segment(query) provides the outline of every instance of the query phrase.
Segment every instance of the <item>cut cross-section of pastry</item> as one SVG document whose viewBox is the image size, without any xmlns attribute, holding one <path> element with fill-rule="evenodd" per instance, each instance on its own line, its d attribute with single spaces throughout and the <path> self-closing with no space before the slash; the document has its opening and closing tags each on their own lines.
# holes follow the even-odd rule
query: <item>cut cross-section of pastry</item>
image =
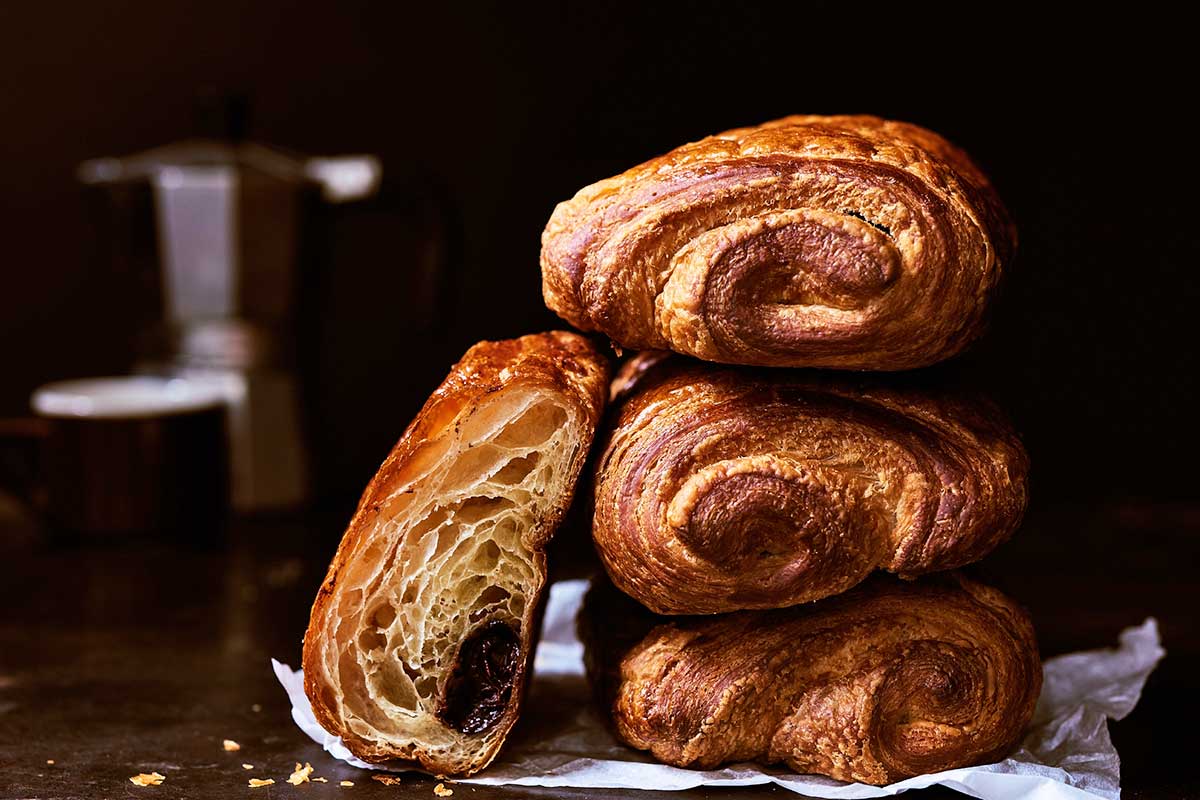
<svg viewBox="0 0 1200 800">
<path fill-rule="evenodd" d="M 569 504 L 603 409 L 608 377 L 607 361 L 585 338 L 570 333 L 554 332 L 472 346 L 411 423 L 364 493 L 316 599 L 304 643 L 305 688 L 318 721 L 365 761 L 405 760 L 440 775 L 471 775 L 492 761 L 517 717 L 536 636 L 537 613 L 546 578 L 545 547 Z"/>
</svg>

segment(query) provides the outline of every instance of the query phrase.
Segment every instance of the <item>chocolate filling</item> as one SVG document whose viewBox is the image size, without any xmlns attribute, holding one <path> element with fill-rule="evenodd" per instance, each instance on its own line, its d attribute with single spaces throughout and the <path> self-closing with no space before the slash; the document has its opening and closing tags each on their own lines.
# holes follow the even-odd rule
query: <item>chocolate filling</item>
<svg viewBox="0 0 1200 800">
<path fill-rule="evenodd" d="M 510 625 L 500 621 L 492 621 L 471 633 L 460 646 L 456 664 L 446 685 L 445 694 L 437 712 L 439 718 L 447 725 L 463 733 L 471 734 L 484 732 L 497 723 L 510 701 L 521 658 L 521 646 L 518 634 Z"/>
</svg>

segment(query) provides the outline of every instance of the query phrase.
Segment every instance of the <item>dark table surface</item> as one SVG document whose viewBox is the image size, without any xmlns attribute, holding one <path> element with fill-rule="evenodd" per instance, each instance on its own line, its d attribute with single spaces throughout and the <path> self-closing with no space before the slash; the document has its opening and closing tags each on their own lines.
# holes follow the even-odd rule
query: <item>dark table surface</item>
<svg viewBox="0 0 1200 800">
<path fill-rule="evenodd" d="M 4 578 L 0 582 L 0 798 L 182 798 L 310 796 L 432 798 L 436 781 L 410 773 L 391 788 L 329 757 L 292 724 L 287 699 L 270 671 L 269 657 L 297 665 L 308 608 L 338 539 L 342 519 L 311 516 L 300 520 L 238 521 L 220 546 L 173 545 L 161 539 L 104 544 L 55 541 L 0 523 Z M 1121 629 L 1156 615 L 1168 655 L 1150 679 L 1142 702 L 1128 718 L 1110 727 L 1122 761 L 1125 798 L 1194 797 L 1200 787 L 1190 775 L 1196 757 L 1198 700 L 1194 681 L 1200 667 L 1199 593 L 1193 568 L 1200 558 L 1200 505 L 1117 504 L 1034 509 L 1022 531 L 984 564 L 980 575 L 1023 601 L 1033 613 L 1044 655 L 1111 645 Z M 607 790 L 501 789 L 452 784 L 455 798 L 614 797 L 630 793 Z M 659 795 L 670 798 L 795 796 L 770 786 Z M 309 762 L 329 783 L 293 787 L 283 782 L 296 762 Z M 168 777 L 160 787 L 137 788 L 127 778 L 155 770 Z M 276 785 L 263 789 L 247 788 L 248 777 L 274 777 Z M 222 750 L 226 737 L 243 745 L 239 753 Z M 945 789 L 918 796 L 958 797 Z"/>
</svg>

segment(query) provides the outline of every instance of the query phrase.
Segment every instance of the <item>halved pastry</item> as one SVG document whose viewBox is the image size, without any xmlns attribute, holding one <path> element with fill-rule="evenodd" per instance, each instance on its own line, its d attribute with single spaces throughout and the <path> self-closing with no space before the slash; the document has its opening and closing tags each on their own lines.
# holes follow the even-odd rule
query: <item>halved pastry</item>
<svg viewBox="0 0 1200 800">
<path fill-rule="evenodd" d="M 607 362 L 583 336 L 553 331 L 500 342 L 481 342 L 469 350 L 411 423 L 365 491 L 315 601 L 304 643 L 305 688 L 318 721 L 361 759 L 375 763 L 401 758 L 439 775 L 468 775 L 490 764 L 516 720 L 535 643 L 538 611 L 546 578 L 545 547 L 570 502 L 602 411 L 608 376 Z"/>
</svg>

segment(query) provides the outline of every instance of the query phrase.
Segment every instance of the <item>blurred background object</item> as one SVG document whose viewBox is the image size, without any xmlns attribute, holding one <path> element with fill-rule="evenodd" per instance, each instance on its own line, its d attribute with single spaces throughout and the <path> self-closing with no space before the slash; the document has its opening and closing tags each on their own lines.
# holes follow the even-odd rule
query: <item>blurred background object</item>
<svg viewBox="0 0 1200 800">
<path fill-rule="evenodd" d="M 315 245 L 328 204 L 366 199 L 379 188 L 381 167 L 373 156 L 310 159 L 244 140 L 248 104 L 232 95 L 220 101 L 221 113 L 212 111 L 213 99 L 201 103 L 200 120 L 220 119 L 219 138 L 193 139 L 124 158 L 101 158 L 83 162 L 78 173 L 85 185 L 100 189 L 91 203 L 109 245 L 104 271 L 115 275 L 128 268 L 143 291 L 133 301 L 155 306 L 143 321 L 135 368 L 145 372 L 177 376 L 215 388 L 229 406 L 233 502 L 241 512 L 300 508 L 307 499 L 309 449 L 303 435 L 297 345 L 314 326 L 314 315 L 296 313 L 304 287 L 326 268 Z"/>
<path fill-rule="evenodd" d="M 364 202 L 329 206 L 322 223 L 297 233 L 323 263 L 294 307 L 312 329 L 297 332 L 295 345 L 316 501 L 349 506 L 426 396 L 469 343 L 562 325 L 541 303 L 538 236 L 554 205 L 589 183 L 708 133 L 793 113 L 871 112 L 927 125 L 968 150 L 990 175 L 1021 226 L 1020 258 L 988 337 L 964 357 L 941 367 L 993 394 L 1012 414 L 1032 453 L 1034 501 L 1195 497 L 1190 466 L 1200 441 L 1192 410 L 1200 399 L 1195 324 L 1186 310 L 1197 306 L 1194 159 L 1180 153 L 1177 78 L 1190 70 L 1181 30 L 1143 20 L 1055 19 L 1007 7 L 958 29 L 942 9 L 862 8 L 851 28 L 842 4 L 657 4 L 625 7 L 521 4 L 241 3 L 218 0 L 204 3 L 117 2 L 73 7 L 68 15 L 45 4 L 9 4 L 0 11 L 0 156 L 8 173 L 0 194 L 5 263 L 0 302 L 0 348 L 7 375 L 0 387 L 0 416 L 22 414 L 31 389 L 50 380 L 131 369 L 143 312 L 159 313 L 140 269 L 112 265 L 104 226 L 81 199 L 75 165 L 108 154 L 132 153 L 198 135 L 194 99 L 200 86 L 249 98 L 245 137 L 308 153 L 372 153 L 384 167 L 379 193 Z M 1103 42 L 1154 43 L 1144 59 L 1119 58 Z M 129 201 L 154 214 L 149 191 Z M 139 258 L 156 259 L 157 247 L 142 243 Z"/>
<path fill-rule="evenodd" d="M 29 399 L 33 416 L 0 419 L 0 539 L 5 544 L 35 544 L 46 532 L 68 541 L 115 541 L 131 535 L 157 534 L 179 545 L 208 545 L 223 541 L 230 509 L 228 401 L 224 393 L 210 383 L 177 377 L 127 375 L 54 382 L 37 388 Z"/>
<path fill-rule="evenodd" d="M 230 487 L 226 396 L 210 383 L 190 381 L 177 377 L 124 376 L 57 382 L 37 388 L 30 403 L 44 426 L 39 464 L 41 497 L 33 501 L 58 530 L 74 536 L 108 538 L 130 534 L 161 534 L 172 540 L 195 544 L 210 544 L 222 540 L 228 515 Z"/>
</svg>

